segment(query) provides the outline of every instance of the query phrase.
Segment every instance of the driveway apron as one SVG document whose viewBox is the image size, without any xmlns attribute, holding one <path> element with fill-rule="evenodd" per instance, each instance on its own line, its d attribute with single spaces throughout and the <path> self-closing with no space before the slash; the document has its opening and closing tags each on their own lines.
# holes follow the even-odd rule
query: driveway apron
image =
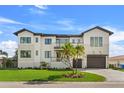
<svg viewBox="0 0 124 93">
<path fill-rule="evenodd" d="M 97 74 L 104 76 L 106 79 L 106 81 L 116 82 L 117 81 L 121 81 L 119 82 L 124 81 L 124 72 L 118 71 L 119 70 L 105 69 L 89 69 L 83 70 L 82 68 L 82 71 L 84 71 Z"/>
</svg>

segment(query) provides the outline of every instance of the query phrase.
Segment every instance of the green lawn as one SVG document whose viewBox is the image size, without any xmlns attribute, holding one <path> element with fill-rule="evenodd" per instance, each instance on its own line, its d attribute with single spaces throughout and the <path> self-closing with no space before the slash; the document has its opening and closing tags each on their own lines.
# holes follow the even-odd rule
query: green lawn
<svg viewBox="0 0 124 93">
<path fill-rule="evenodd" d="M 98 75 L 85 72 L 83 72 L 84 76 L 83 78 L 73 78 L 75 79 L 71 78 L 65 78 L 64 79 L 63 74 L 72 72 L 70 71 L 66 71 L 62 70 L 58 71 L 60 70 L 56 71 L 50 70 L 0 70 L 0 81 L 74 81 L 78 82 L 78 81 L 82 82 L 86 81 L 85 82 L 91 81 L 89 82 L 96 81 L 105 81 L 105 78 L 102 76 Z"/>
</svg>

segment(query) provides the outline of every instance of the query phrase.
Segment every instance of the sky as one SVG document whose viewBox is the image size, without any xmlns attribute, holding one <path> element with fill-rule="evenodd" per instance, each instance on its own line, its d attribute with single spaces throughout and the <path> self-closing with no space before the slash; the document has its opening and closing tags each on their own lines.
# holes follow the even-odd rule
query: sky
<svg viewBox="0 0 124 93">
<path fill-rule="evenodd" d="M 38 5 L 26 6 L 18 5 L 14 6 L 10 5 L 10 6 L 1 5 L 0 8 L 0 49 L 2 49 L 4 51 L 8 52 L 8 53 L 10 57 L 14 55 L 15 50 L 18 47 L 17 38 L 13 33 L 23 28 L 29 29 L 30 30 L 34 32 L 62 34 L 79 34 L 82 32 L 95 26 L 100 26 L 112 31 L 115 33 L 111 36 L 110 37 L 110 49 L 109 47 L 110 52 L 110 56 L 123 55 L 124 55 L 124 6 L 98 6 L 83 6 L 85 5 L 79 6 L 67 6 L 63 5 L 57 6 L 48 6 Z"/>
</svg>

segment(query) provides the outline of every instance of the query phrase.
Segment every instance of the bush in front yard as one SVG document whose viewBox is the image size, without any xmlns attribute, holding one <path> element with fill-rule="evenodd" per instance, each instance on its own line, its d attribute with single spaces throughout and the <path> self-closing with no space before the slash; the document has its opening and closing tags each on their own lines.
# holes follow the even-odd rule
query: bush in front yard
<svg viewBox="0 0 124 93">
<path fill-rule="evenodd" d="M 114 65 L 114 64 L 109 64 L 109 68 L 116 70 L 120 69 L 118 68 L 115 66 Z"/>
<path fill-rule="evenodd" d="M 69 74 L 64 74 L 64 77 L 67 78 L 83 78 L 84 75 L 81 73 L 67 73 Z"/>
</svg>

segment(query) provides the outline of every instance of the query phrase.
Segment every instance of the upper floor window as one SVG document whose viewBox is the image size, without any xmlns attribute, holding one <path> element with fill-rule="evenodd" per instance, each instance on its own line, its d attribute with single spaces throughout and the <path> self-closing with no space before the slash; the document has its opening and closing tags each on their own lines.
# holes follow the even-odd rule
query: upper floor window
<svg viewBox="0 0 124 93">
<path fill-rule="evenodd" d="M 72 38 L 72 43 L 76 43 L 74 38 L 73 40 Z"/>
<path fill-rule="evenodd" d="M 56 43 L 58 44 L 62 43 L 61 44 L 69 42 L 69 39 L 56 39 Z"/>
<path fill-rule="evenodd" d="M 45 51 L 45 58 L 51 58 L 51 51 Z"/>
<path fill-rule="evenodd" d="M 52 39 L 45 39 L 45 44 L 51 44 L 52 43 Z"/>
<path fill-rule="evenodd" d="M 77 41 L 79 44 L 81 42 L 79 38 Z"/>
<path fill-rule="evenodd" d="M 60 39 L 56 39 L 56 44 L 59 44 L 60 43 Z"/>
<path fill-rule="evenodd" d="M 20 43 L 31 43 L 31 37 L 20 37 Z"/>
<path fill-rule="evenodd" d="M 31 58 L 31 50 L 21 50 L 20 53 L 20 57 L 23 58 Z"/>
<path fill-rule="evenodd" d="M 38 43 L 38 37 L 36 37 L 35 40 L 36 43 Z"/>
<path fill-rule="evenodd" d="M 90 46 L 93 47 L 102 47 L 103 45 L 103 37 L 90 37 Z"/>
</svg>

